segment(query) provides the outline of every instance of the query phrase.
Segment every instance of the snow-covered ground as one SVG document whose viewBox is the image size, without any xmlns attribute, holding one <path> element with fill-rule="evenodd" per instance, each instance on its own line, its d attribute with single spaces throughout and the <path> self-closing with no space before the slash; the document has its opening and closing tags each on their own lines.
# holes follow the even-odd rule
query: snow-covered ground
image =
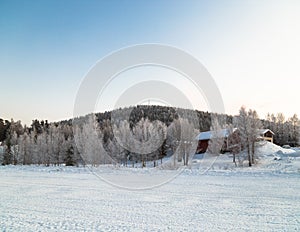
<svg viewBox="0 0 300 232">
<path fill-rule="evenodd" d="M 235 167 L 235 165 L 232 161 L 233 159 L 233 155 L 228 153 L 218 156 L 220 157 L 211 156 L 207 154 L 195 155 L 193 162 L 193 168 L 200 169 L 209 168 L 209 170 L 213 170 L 217 171 L 224 170 L 247 171 L 245 172 L 252 171 L 272 172 L 279 173 L 298 173 L 300 176 L 300 149 L 296 148 L 286 149 L 269 142 L 260 142 L 257 147 L 256 154 L 259 158 L 256 165 L 251 168 L 245 168 Z M 248 166 L 248 162 L 245 160 L 243 165 L 246 167 Z"/>
<path fill-rule="evenodd" d="M 262 158 L 257 166 L 250 168 L 233 168 L 231 161 L 231 157 L 225 154 L 217 159 L 213 158 L 205 160 L 195 159 L 191 168 L 183 170 L 180 174 L 173 170 L 158 170 L 149 168 L 139 169 L 101 167 L 99 172 L 102 177 L 112 176 L 114 181 L 119 178 L 123 181 L 133 176 L 152 177 L 149 179 L 132 179 L 144 186 L 146 182 L 165 174 L 176 176 L 173 180 L 155 188 L 132 191 L 110 185 L 94 174 L 87 168 L 66 167 L 6 166 L 0 167 L 0 231 L 230 231 L 300 231 L 300 175 L 298 167 L 299 159 L 291 149 L 286 150 L 267 143 L 259 152 Z M 203 171 L 208 166 L 212 166 L 209 170 Z M 273 159 L 280 156 L 280 160 Z"/>
</svg>

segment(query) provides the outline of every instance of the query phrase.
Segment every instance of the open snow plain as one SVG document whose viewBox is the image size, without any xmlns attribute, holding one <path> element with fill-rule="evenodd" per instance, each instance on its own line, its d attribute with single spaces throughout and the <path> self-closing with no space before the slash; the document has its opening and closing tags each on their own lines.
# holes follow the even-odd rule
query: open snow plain
<svg viewBox="0 0 300 232">
<path fill-rule="evenodd" d="M 300 231 L 300 174 L 276 172 L 262 169 L 243 169 L 210 171 L 203 173 L 196 169 L 186 169 L 172 181 L 156 188 L 146 190 L 130 191 L 112 186 L 104 182 L 85 168 L 65 167 L 22 167 L 6 166 L 0 168 L 0 231 L 7 231 Z M 139 172 L 152 173 L 150 169 L 138 169 L 134 171 L 123 168 L 114 170 L 109 169 L 115 177 L 127 175 L 135 175 Z M 158 170 L 163 173 L 171 171 Z"/>
</svg>

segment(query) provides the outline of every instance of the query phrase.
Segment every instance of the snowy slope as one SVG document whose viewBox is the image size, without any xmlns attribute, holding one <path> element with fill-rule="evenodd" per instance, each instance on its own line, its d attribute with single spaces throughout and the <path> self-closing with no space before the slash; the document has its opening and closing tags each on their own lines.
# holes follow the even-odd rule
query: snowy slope
<svg viewBox="0 0 300 232">
<path fill-rule="evenodd" d="M 259 167 L 265 169 L 269 171 L 279 172 L 292 173 L 299 173 L 300 175 L 300 151 L 296 149 L 286 149 L 269 142 L 266 143 L 266 144 L 258 148 L 258 152 L 260 159 L 259 163 Z"/>
<path fill-rule="evenodd" d="M 265 141 L 266 142 L 260 142 L 257 149 L 258 156 L 266 156 L 271 155 L 277 153 L 286 154 L 290 154 L 296 152 L 294 151 L 296 150 L 283 148 L 273 143 Z"/>
</svg>

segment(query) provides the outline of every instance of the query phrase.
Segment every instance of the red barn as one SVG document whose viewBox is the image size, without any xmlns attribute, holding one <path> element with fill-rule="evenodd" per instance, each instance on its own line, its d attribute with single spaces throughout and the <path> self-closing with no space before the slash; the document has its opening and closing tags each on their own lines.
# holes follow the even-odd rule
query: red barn
<svg viewBox="0 0 300 232">
<path fill-rule="evenodd" d="M 206 152 L 209 145 L 209 141 L 211 140 L 213 136 L 217 136 L 224 139 L 224 144 L 221 150 L 222 151 L 226 151 L 227 146 L 228 142 L 228 138 L 230 134 L 229 130 L 227 129 L 223 129 L 219 131 L 211 131 L 201 132 L 197 137 L 198 141 L 198 145 L 196 153 L 197 154 Z M 236 130 L 235 128 L 234 131 Z"/>
<path fill-rule="evenodd" d="M 240 139 L 239 130 L 236 128 L 234 128 L 231 133 L 228 129 L 223 129 L 219 131 L 210 131 L 202 132 L 197 136 L 198 142 L 198 146 L 196 152 L 196 154 L 205 153 L 207 150 L 209 145 L 209 141 L 211 140 L 213 136 L 217 136 L 224 139 L 224 143 L 222 148 L 220 152 L 224 152 L 231 151 L 237 147 L 240 146 Z M 273 138 L 274 134 L 270 129 L 260 129 L 258 132 L 258 140 L 263 140 L 273 142 Z"/>
</svg>

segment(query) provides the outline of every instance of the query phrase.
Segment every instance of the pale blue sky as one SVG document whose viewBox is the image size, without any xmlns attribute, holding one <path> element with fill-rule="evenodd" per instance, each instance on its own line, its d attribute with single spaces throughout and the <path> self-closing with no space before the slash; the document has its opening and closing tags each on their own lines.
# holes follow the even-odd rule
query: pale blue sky
<svg viewBox="0 0 300 232">
<path fill-rule="evenodd" d="M 1 89 L 0 118 L 20 120 L 28 124 L 35 118 L 53 121 L 72 117 L 74 100 L 81 81 L 89 69 L 100 59 L 109 53 L 125 46 L 146 43 L 157 43 L 168 44 L 184 50 L 199 59 L 212 75 L 222 93 L 226 112 L 232 114 L 237 113 L 241 105 L 256 109 L 262 119 L 269 112 L 283 112 L 287 117 L 295 113 L 300 114 L 298 99 L 300 82 L 300 1 L 273 1 L 269 0 L 245 1 L 236 0 L 220 1 L 71 1 L 8 1 L 0 0 L 0 77 Z"/>
</svg>

